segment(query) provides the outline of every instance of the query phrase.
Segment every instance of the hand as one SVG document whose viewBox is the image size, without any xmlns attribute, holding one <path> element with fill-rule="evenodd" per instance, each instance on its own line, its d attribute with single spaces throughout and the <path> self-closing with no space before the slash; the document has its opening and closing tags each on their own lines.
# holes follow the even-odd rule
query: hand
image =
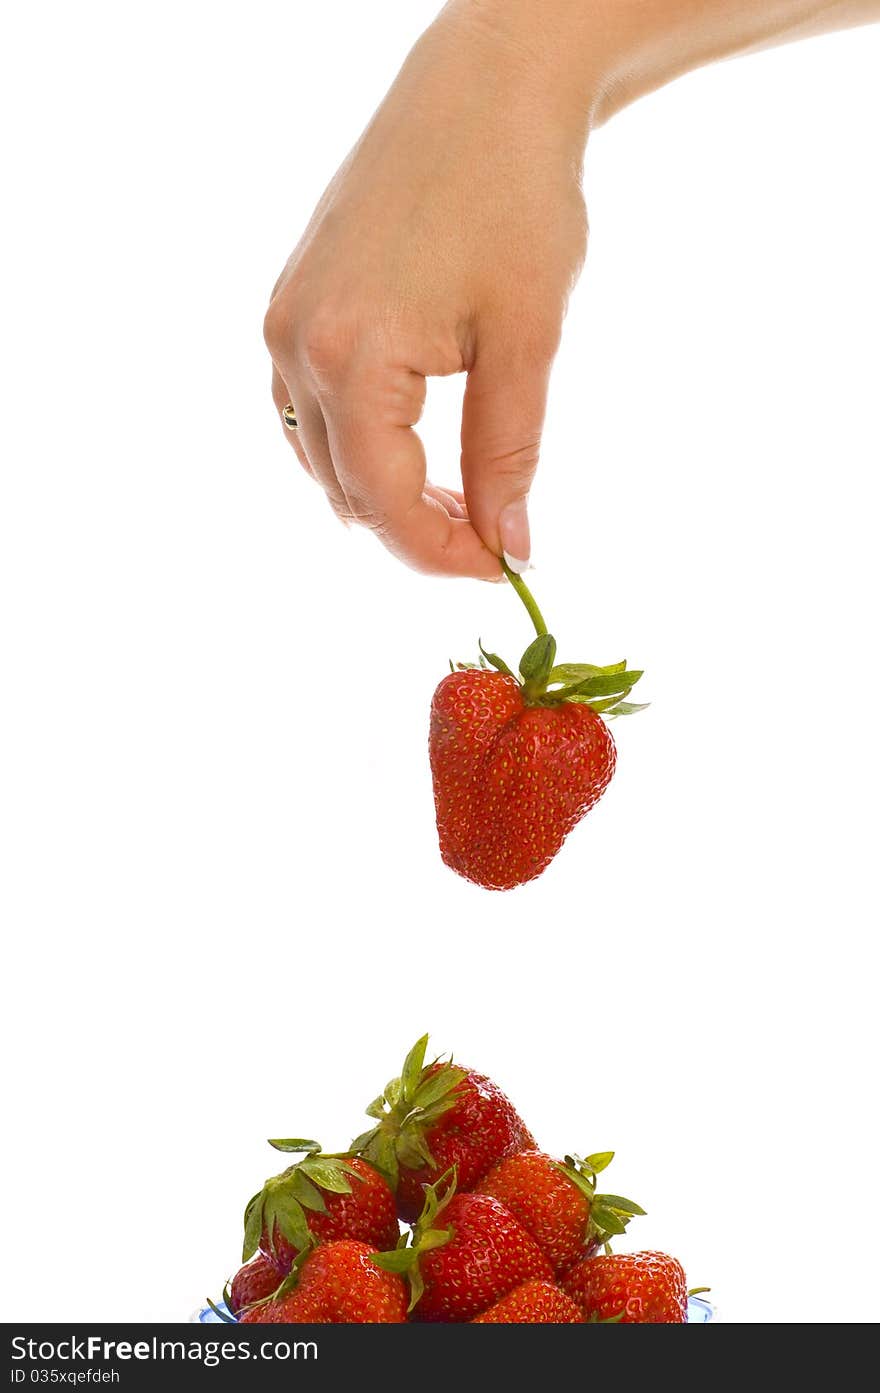
<svg viewBox="0 0 880 1393">
<path fill-rule="evenodd" d="M 266 318 L 265 336 L 274 364 L 273 397 L 279 412 L 292 401 L 299 428 L 285 435 L 340 517 L 366 525 L 403 561 L 424 572 L 498 579 L 502 552 L 515 570 L 523 570 L 531 552 L 526 504 L 538 457 L 548 383 L 568 298 L 585 255 L 587 223 L 579 182 L 585 130 L 584 114 L 554 91 L 530 44 L 496 31 L 471 5 L 454 2 L 420 40 L 370 125 L 329 186 L 276 286 Z M 425 402 L 427 377 L 467 372 L 461 434 L 462 491 L 427 482 L 424 450 L 415 429 Z"/>
</svg>

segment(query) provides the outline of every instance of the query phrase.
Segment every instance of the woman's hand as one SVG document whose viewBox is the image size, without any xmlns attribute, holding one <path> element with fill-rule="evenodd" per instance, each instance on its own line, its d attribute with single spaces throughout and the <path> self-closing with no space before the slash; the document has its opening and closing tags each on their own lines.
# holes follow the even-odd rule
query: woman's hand
<svg viewBox="0 0 880 1393">
<path fill-rule="evenodd" d="M 378 113 L 329 187 L 277 285 L 266 319 L 266 338 L 275 366 L 273 394 L 280 413 L 292 401 L 300 424 L 289 440 L 340 516 L 366 524 L 402 559 L 422 571 L 497 579 L 502 552 L 515 570 L 524 569 L 530 550 L 526 502 L 538 457 L 548 380 L 570 291 L 582 266 L 587 229 L 579 170 L 588 131 L 632 100 L 695 67 L 729 55 L 880 18 L 878 0 L 544 0 L 452 0 L 417 44 Z M 462 421 L 462 494 L 427 482 L 424 451 L 414 429 L 423 408 L 427 376 L 468 373 Z"/>
<path fill-rule="evenodd" d="M 579 180 L 586 131 L 585 112 L 554 90 L 531 45 L 493 27 L 479 5 L 452 4 L 420 40 L 374 119 L 333 180 L 275 288 L 264 329 L 274 365 L 273 397 L 279 411 L 293 402 L 299 428 L 285 431 L 301 462 L 323 488 L 339 517 L 369 526 L 395 555 L 424 572 L 498 579 L 502 551 L 515 569 L 524 569 L 530 550 L 526 502 L 538 458 L 548 381 L 568 298 L 585 255 L 587 227 Z M 463 493 L 427 481 L 424 450 L 414 428 L 423 410 L 427 377 L 467 372 L 461 436 Z"/>
</svg>

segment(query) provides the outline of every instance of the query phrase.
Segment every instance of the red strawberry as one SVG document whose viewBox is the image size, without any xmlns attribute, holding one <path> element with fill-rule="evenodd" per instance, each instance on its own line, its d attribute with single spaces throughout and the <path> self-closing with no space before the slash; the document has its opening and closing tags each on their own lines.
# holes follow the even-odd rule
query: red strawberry
<svg viewBox="0 0 880 1393">
<path fill-rule="evenodd" d="M 437 1061 L 424 1066 L 428 1035 L 418 1041 L 406 1059 L 400 1078 L 392 1081 L 366 1111 L 379 1125 L 352 1141 L 351 1152 L 357 1152 L 386 1175 L 397 1192 L 398 1214 L 408 1222 L 416 1220 L 423 1206 L 423 1186 L 434 1183 L 454 1165 L 457 1169 L 459 1189 L 472 1189 L 498 1159 L 535 1145 L 533 1137 L 506 1096 L 490 1079 L 464 1067 Z"/>
<path fill-rule="evenodd" d="M 445 1176 L 437 1186 L 427 1186 L 424 1210 L 412 1233 L 411 1246 L 378 1256 L 376 1261 L 391 1272 L 406 1272 L 410 1281 L 414 1319 L 427 1322 L 469 1322 L 529 1278 L 552 1280 L 552 1267 L 538 1246 L 505 1207 L 490 1196 L 455 1192 L 455 1176 Z"/>
<path fill-rule="evenodd" d="M 380 1269 L 374 1262 L 375 1251 L 367 1244 L 353 1240 L 339 1240 L 322 1244 L 305 1254 L 286 1280 L 276 1298 L 249 1310 L 240 1318 L 243 1323 L 404 1323 L 407 1316 L 407 1291 L 402 1276 Z"/>
<path fill-rule="evenodd" d="M 233 1314 L 237 1314 L 253 1304 L 263 1301 L 274 1293 L 281 1280 L 277 1266 L 272 1259 L 261 1253 L 240 1268 L 233 1278 L 228 1293 L 225 1293 L 228 1307 Z"/>
<path fill-rule="evenodd" d="M 462 876 L 488 889 L 509 889 L 538 877 L 557 853 L 569 832 L 599 799 L 613 776 L 616 756 L 613 738 L 600 712 L 615 716 L 643 709 L 624 700 L 642 672 L 627 670 L 625 662 L 602 668 L 587 664 L 555 664 L 556 644 L 521 577 L 504 568 L 531 615 L 538 635 L 520 660 L 521 682 L 500 658 L 481 649 L 481 666 L 461 664 L 437 686 L 432 703 L 429 746 L 441 855 L 446 864 Z"/>
<path fill-rule="evenodd" d="M 268 1181 L 246 1206 L 243 1257 L 245 1262 L 258 1247 L 275 1262 L 279 1277 L 287 1273 L 298 1253 L 315 1242 L 353 1237 L 381 1251 L 395 1244 L 399 1236 L 395 1197 L 385 1178 L 368 1162 L 358 1157 L 349 1158 L 322 1154 L 317 1142 L 279 1139 L 270 1143 L 283 1152 L 307 1152 L 303 1159 Z"/>
<path fill-rule="evenodd" d="M 660 1252 L 646 1251 L 633 1254 L 615 1254 L 584 1259 L 571 1269 L 562 1282 L 563 1288 L 577 1304 L 587 1319 L 602 1320 L 618 1320 L 622 1323 L 686 1323 L 688 1294 L 685 1273 L 680 1261 Z"/>
<path fill-rule="evenodd" d="M 492 1195 L 507 1207 L 548 1256 L 558 1274 L 617 1234 L 623 1233 L 631 1216 L 645 1213 L 638 1205 L 619 1196 L 595 1193 L 595 1178 L 612 1160 L 614 1152 L 597 1153 L 584 1159 L 566 1155 L 565 1162 L 557 1162 L 543 1152 L 525 1151 L 500 1161 L 476 1188 L 481 1193 Z"/>
<path fill-rule="evenodd" d="M 549 1282 L 538 1280 L 532 1280 L 519 1286 L 475 1319 L 472 1323 L 584 1323 L 584 1318 L 576 1304 L 557 1286 Z"/>
</svg>

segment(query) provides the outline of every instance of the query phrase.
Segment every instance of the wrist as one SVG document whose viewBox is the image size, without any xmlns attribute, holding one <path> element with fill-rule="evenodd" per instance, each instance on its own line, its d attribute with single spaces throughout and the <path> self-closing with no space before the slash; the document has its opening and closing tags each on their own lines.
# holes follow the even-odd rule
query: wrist
<svg viewBox="0 0 880 1393">
<path fill-rule="evenodd" d="M 630 67 L 627 45 L 633 43 L 632 6 L 628 0 L 449 0 L 441 16 L 464 23 L 472 34 L 491 45 L 494 61 L 503 53 L 504 61 L 520 68 L 522 80 L 539 89 L 551 109 L 584 146 L 591 129 L 640 93 Z"/>
<path fill-rule="evenodd" d="M 516 99 L 539 103 L 543 119 L 564 132 L 568 143 L 583 150 L 600 103 L 606 59 L 594 12 L 601 7 L 589 0 L 448 0 L 433 27 L 453 34 L 454 42 L 480 54 L 481 71 L 506 84 Z"/>
<path fill-rule="evenodd" d="M 704 64 L 774 45 L 785 40 L 864 23 L 880 18 L 880 0 L 695 0 L 450 0 L 445 12 L 466 14 L 469 24 L 491 35 L 498 47 L 519 53 L 524 66 L 573 125 L 580 121 L 584 140 L 591 130 L 637 98 Z"/>
</svg>

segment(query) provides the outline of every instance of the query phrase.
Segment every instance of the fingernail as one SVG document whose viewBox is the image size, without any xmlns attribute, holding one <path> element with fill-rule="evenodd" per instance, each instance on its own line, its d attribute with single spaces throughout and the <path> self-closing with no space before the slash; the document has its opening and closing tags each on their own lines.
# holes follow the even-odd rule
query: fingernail
<svg viewBox="0 0 880 1393">
<path fill-rule="evenodd" d="M 521 574 L 528 569 L 530 556 L 530 539 L 526 499 L 521 499 L 507 505 L 500 513 L 498 523 L 500 538 L 505 562 L 513 573 Z"/>
<path fill-rule="evenodd" d="M 504 560 L 510 571 L 518 575 L 525 573 L 530 567 L 529 561 L 514 557 L 504 549 L 503 554 Z"/>
</svg>

